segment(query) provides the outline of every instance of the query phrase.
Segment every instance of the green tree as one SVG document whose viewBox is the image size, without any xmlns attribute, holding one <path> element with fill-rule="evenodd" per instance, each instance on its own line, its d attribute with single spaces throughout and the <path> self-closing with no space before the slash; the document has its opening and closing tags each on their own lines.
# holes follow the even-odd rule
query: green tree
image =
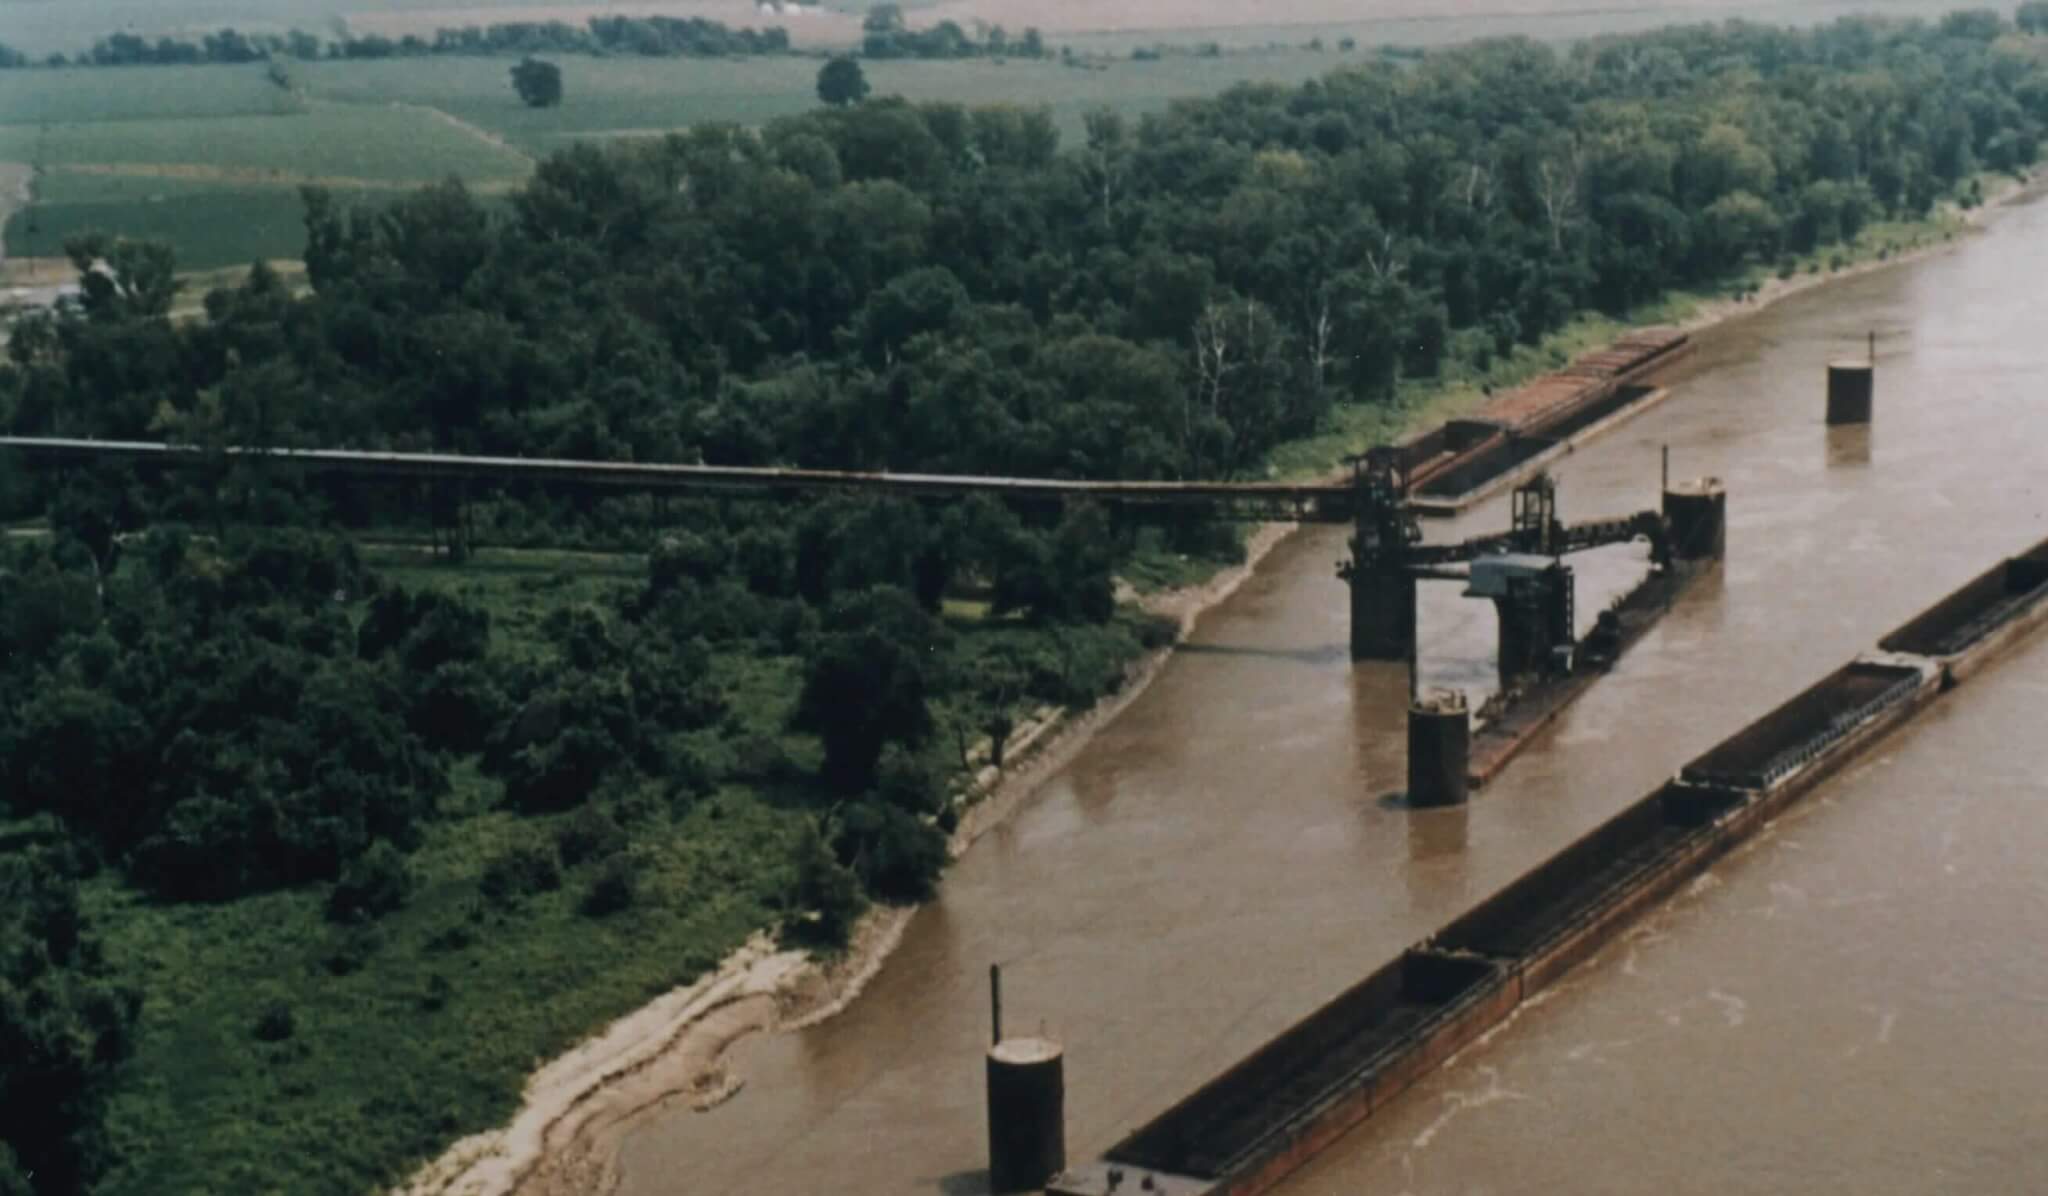
<svg viewBox="0 0 2048 1196">
<path fill-rule="evenodd" d="M 886 585 L 835 600 L 824 633 L 808 655 L 804 683 L 792 721 L 797 729 L 817 733 L 825 744 L 824 780 L 843 793 L 858 793 L 872 787 L 883 752 L 891 743 L 917 747 L 929 739 L 935 726 L 927 700 L 938 685 L 934 662 L 941 631 L 908 593 Z"/>
<path fill-rule="evenodd" d="M 863 20 L 863 34 L 862 53 L 869 58 L 886 58 L 897 57 L 903 52 L 900 43 L 909 33 L 901 5 L 892 1 L 871 5 Z"/>
<path fill-rule="evenodd" d="M 890 902 L 915 902 L 929 899 L 947 859 L 946 837 L 931 822 L 884 800 L 870 798 L 853 802 L 841 812 L 835 846 L 838 856 L 846 862 L 870 894 Z"/>
<path fill-rule="evenodd" d="M 1051 543 L 1058 615 L 1077 621 L 1100 622 L 1110 619 L 1115 610 L 1113 571 L 1119 555 L 1107 515 L 1099 505 L 1084 502 L 1073 505 L 1064 515 Z"/>
<path fill-rule="evenodd" d="M 793 898 L 795 913 L 783 926 L 783 938 L 807 946 L 830 949 L 844 946 L 864 903 L 858 878 L 838 860 L 814 821 L 805 823 L 795 848 L 796 882 Z"/>
<path fill-rule="evenodd" d="M 374 919 L 402 907 L 411 893 L 412 879 L 405 857 L 387 841 L 380 841 L 348 865 L 330 893 L 326 909 L 328 918 L 342 923 Z"/>
<path fill-rule="evenodd" d="M 112 1160 L 102 1121 L 106 1097 L 131 1051 L 141 995 L 113 978 L 80 908 L 76 883 L 43 852 L 0 853 L 0 1044 L 0 1190 L 47 1196 L 72 1196 L 86 1191 Z"/>
<path fill-rule="evenodd" d="M 560 861 L 553 843 L 536 836 L 526 836 L 516 840 L 488 861 L 479 880 L 479 889 L 483 896 L 495 905 L 512 906 L 526 897 L 560 888 L 562 881 Z"/>
<path fill-rule="evenodd" d="M 1986 8 L 1951 11 L 1941 18 L 1940 31 L 1949 36 L 1988 42 L 1998 37 L 2005 27 L 1997 10 Z"/>
<path fill-rule="evenodd" d="M 520 99 L 529 106 L 539 108 L 557 106 L 564 95 L 560 68 L 554 64 L 528 55 L 509 69 L 514 88 Z"/>
<path fill-rule="evenodd" d="M 1746 191 L 1736 191 L 1719 197 L 1702 212 L 1702 242 L 1714 256 L 1713 268 L 1728 268 L 1737 265 L 1754 253 L 1769 258 L 1774 251 L 1781 223 L 1776 211 L 1763 199 Z"/>
<path fill-rule="evenodd" d="M 829 106 L 842 108 L 859 103 L 869 95 L 870 87 L 859 62 L 851 57 L 841 56 L 830 59 L 820 70 L 817 77 L 816 90 L 821 101 Z"/>
<path fill-rule="evenodd" d="M 92 319 L 109 322 L 148 321 L 166 318 L 181 283 L 177 280 L 174 252 L 163 242 L 130 240 L 93 233 L 66 240 L 64 251 L 78 273 L 83 307 Z"/>
</svg>

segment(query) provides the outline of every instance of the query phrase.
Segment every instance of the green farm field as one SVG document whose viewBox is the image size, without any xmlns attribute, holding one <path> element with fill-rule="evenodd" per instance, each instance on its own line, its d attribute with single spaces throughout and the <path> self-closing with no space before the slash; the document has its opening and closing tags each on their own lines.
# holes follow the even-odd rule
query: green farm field
<svg viewBox="0 0 2048 1196">
<path fill-rule="evenodd" d="M 440 111 L 388 101 L 335 104 L 284 91 L 252 67 L 190 66 L 0 72 L 0 162 L 41 167 L 33 184 L 35 204 L 6 220 L 4 242 L 7 258 L 60 258 L 65 238 L 92 230 L 169 241 L 185 271 L 299 257 L 303 244 L 299 185 L 313 182 L 361 199 L 376 199 L 456 174 L 484 194 L 503 194 L 525 178 L 533 163 L 528 156 Z"/>
<path fill-rule="evenodd" d="M 399 60 L 319 63 L 298 68 L 299 77 L 312 95 L 327 101 L 355 103 L 397 101 L 436 108 L 503 137 L 532 153 L 544 155 L 581 138 L 660 132 L 706 122 L 760 123 L 816 108 L 815 81 L 820 62 L 812 57 L 739 60 L 657 59 L 563 59 L 565 101 L 559 108 L 531 109 L 519 104 L 507 85 L 505 61 L 493 58 L 458 58 L 423 64 Z M 863 64 L 874 94 L 959 103 L 1048 105 L 1067 140 L 1079 137 L 1085 112 L 1103 106 L 1134 114 L 1162 109 L 1173 100 L 1211 94 L 1237 82 L 1297 83 L 1341 65 L 1341 56 L 1280 49 L 1204 59 L 1187 56 L 1076 67 L 1049 61 L 876 61 Z"/>
<path fill-rule="evenodd" d="M 94 231 L 117 230 L 125 236 L 163 240 L 177 247 L 179 267 L 186 271 L 205 271 L 263 260 L 298 259 L 304 247 L 303 208 L 297 187 L 274 185 L 227 185 L 147 175 L 96 175 L 58 169 L 43 175 L 34 219 L 20 218 L 7 225 L 6 253 L 11 258 L 58 258 L 66 238 Z M 337 188 L 337 195 L 345 201 L 374 201 L 398 194 L 396 189 Z"/>
<path fill-rule="evenodd" d="M 303 112 L 305 103 L 270 82 L 262 65 L 183 67 L 115 71 L 86 69 L 0 71 L 0 126 L 34 126 L 46 122 L 92 122 L 114 120 L 193 120 L 212 117 L 277 115 Z"/>
<path fill-rule="evenodd" d="M 98 165 L 163 168 L 163 173 L 230 178 L 256 177 L 397 182 L 430 180 L 456 174 L 474 182 L 519 179 L 531 169 L 529 159 L 437 114 L 411 107 L 315 104 L 302 113 L 280 116 L 99 120 L 49 125 L 15 124 L 0 126 L 0 160 L 33 162 L 46 167 Z M 142 68 L 122 73 L 147 81 L 157 70 Z"/>
</svg>

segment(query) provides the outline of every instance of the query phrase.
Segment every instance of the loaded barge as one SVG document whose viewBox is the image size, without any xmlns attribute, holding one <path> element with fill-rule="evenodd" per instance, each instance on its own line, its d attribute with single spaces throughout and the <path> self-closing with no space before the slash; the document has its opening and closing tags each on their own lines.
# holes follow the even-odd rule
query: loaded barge
<svg viewBox="0 0 2048 1196">
<path fill-rule="evenodd" d="M 1978 577 L 1881 640 L 1879 644 L 1686 765 L 1676 776 L 1355 985 L 1092 1161 L 1056 1176 L 1045 1190 L 1052 1196 L 1107 1196 L 1115 1192 L 1152 1192 L 1175 1196 L 1245 1196 L 1266 1191 L 1604 944 L 1645 909 L 1664 899 L 1794 801 L 1999 652 L 2048 620 L 2048 540 Z"/>
<path fill-rule="evenodd" d="M 1496 397 L 1470 417 L 1451 421 L 1396 446 L 1399 464 L 1410 488 L 1410 505 L 1418 514 L 1453 515 L 1537 471 L 1581 443 L 1669 397 L 1664 389 L 1644 384 L 1644 377 L 1683 356 L 1691 347 L 1688 334 L 1670 329 L 1643 329 L 1626 334 L 1604 349 L 1582 355 L 1564 368 Z"/>
</svg>

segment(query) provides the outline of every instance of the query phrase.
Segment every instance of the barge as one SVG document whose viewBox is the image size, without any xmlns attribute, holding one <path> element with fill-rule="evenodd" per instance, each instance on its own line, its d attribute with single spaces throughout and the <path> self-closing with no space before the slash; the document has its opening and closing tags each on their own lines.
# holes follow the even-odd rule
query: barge
<svg viewBox="0 0 2048 1196">
<path fill-rule="evenodd" d="M 1486 786 L 1541 732 L 1592 686 L 1629 648 L 1639 641 L 1697 580 L 1719 564 L 1712 560 L 1675 560 L 1653 572 L 1618 601 L 1574 647 L 1571 672 L 1538 679 L 1519 690 L 1503 691 L 1489 709 L 1481 709 L 1472 737 L 1468 765 L 1468 785 L 1474 789 Z"/>
<path fill-rule="evenodd" d="M 1397 446 L 1397 460 L 1407 480 L 1413 510 L 1426 515 L 1452 515 L 1522 479 L 1587 440 L 1669 397 L 1664 389 L 1643 384 L 1642 378 L 1682 356 L 1691 347 L 1688 335 L 1672 329 L 1646 329 L 1628 333 L 1604 349 L 1582 355 L 1567 366 L 1496 397 L 1472 416 L 1446 423 Z"/>
<path fill-rule="evenodd" d="M 1938 661 L 1948 686 L 1959 682 L 2004 644 L 2027 634 L 2048 618 L 2048 540 L 1999 564 L 1881 640 L 1878 647 L 1887 651 L 1908 653 Z"/>
<path fill-rule="evenodd" d="M 1064 1172 L 1047 1185 L 1048 1196 L 1107 1196 L 1121 1191 L 1178 1196 L 1252 1196 L 1266 1190 L 1398 1097 L 1416 1081 L 1608 942 L 1645 910 L 1665 899 L 1805 793 L 2028 632 L 2048 621 L 2048 540 L 1975 579 L 1882 639 L 1876 651 L 1865 652 L 1684 766 L 1678 775 L 1391 961 L 1088 1163 Z"/>
</svg>

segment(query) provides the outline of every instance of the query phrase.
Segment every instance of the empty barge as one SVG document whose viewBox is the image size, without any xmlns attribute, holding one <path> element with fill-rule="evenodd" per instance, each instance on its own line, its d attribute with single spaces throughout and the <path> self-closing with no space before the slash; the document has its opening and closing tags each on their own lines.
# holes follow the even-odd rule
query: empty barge
<svg viewBox="0 0 2048 1196">
<path fill-rule="evenodd" d="M 1882 639 L 1878 651 L 1860 656 L 1686 765 L 1676 778 L 1634 803 L 1360 982 L 1113 1146 L 1102 1157 L 1055 1177 L 1046 1190 L 1052 1196 L 1107 1196 L 1114 1192 L 1153 1192 L 1173 1196 L 1246 1196 L 1264 1191 L 1392 1101 L 1421 1077 L 1606 943 L 1642 911 L 1665 898 L 1807 791 L 2026 632 L 2048 621 L 2048 541 L 1984 574 Z"/>
</svg>

